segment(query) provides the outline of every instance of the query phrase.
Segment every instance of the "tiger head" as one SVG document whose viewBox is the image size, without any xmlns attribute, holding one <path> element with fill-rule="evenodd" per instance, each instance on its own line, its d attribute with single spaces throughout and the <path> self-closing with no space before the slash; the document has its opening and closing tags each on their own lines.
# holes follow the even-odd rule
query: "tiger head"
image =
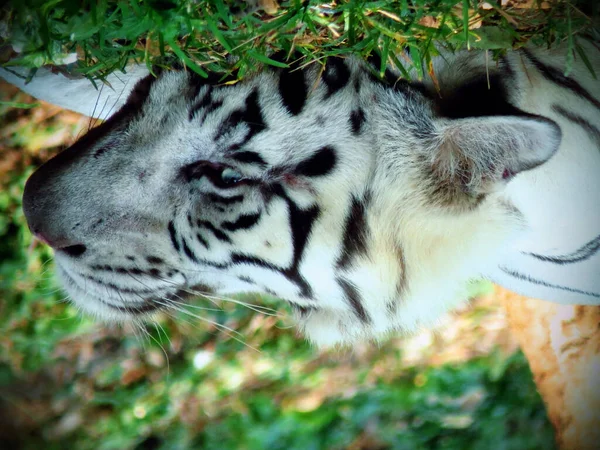
<svg viewBox="0 0 600 450">
<path fill-rule="evenodd" d="M 514 174 L 539 166 L 555 152 L 561 132 L 551 121 L 531 116 L 449 118 L 443 114 L 424 84 L 382 82 L 359 61 L 330 58 L 325 66 L 291 70 L 270 69 L 237 84 L 210 84 L 185 71 L 172 71 L 140 81 L 121 110 L 36 171 L 26 184 L 23 207 L 32 233 L 54 248 L 59 277 L 73 301 L 83 310 L 104 319 L 127 320 L 177 304 L 197 290 L 227 295 L 248 291 L 274 295 L 289 302 L 303 331 L 316 343 L 328 344 L 382 336 L 392 330 L 408 330 L 430 322 L 456 302 L 466 281 L 479 271 L 519 228 L 519 213 L 502 198 L 503 187 Z"/>
</svg>

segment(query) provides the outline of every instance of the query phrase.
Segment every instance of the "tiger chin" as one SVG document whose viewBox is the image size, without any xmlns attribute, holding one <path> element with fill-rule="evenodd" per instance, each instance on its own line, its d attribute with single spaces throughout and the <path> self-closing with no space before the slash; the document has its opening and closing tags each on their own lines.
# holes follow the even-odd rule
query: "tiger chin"
<svg viewBox="0 0 600 450">
<path fill-rule="evenodd" d="M 557 83 L 548 74 L 558 70 L 559 56 L 526 50 L 512 53 L 487 68 L 484 54 L 465 53 L 439 58 L 434 64 L 438 83 L 400 80 L 391 70 L 378 79 L 370 65 L 352 58 L 328 58 L 326 65 L 269 69 L 234 84 L 220 84 L 185 71 L 170 71 L 138 80 L 121 109 L 69 148 L 39 168 L 27 182 L 22 204 L 31 232 L 54 249 L 60 279 L 73 301 L 84 311 L 108 320 L 130 320 L 191 300 L 190 292 L 213 292 L 223 296 L 246 292 L 268 293 L 290 302 L 302 332 L 319 346 L 383 338 L 393 331 L 409 332 L 432 323 L 464 299 L 468 281 L 494 273 L 506 254 L 531 227 L 528 211 L 511 196 L 515 186 L 552 174 L 552 161 L 563 154 L 573 158 L 572 134 L 586 131 L 563 125 L 565 115 L 555 113 L 561 99 L 576 105 L 598 97 L 598 92 L 569 89 L 553 94 Z M 588 79 L 579 62 L 570 79 Z"/>
</svg>

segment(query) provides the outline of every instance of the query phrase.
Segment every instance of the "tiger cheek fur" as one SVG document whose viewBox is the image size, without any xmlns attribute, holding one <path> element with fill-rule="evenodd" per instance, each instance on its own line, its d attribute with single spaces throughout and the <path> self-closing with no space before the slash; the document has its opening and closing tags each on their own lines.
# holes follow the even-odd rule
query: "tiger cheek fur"
<svg viewBox="0 0 600 450">
<path fill-rule="evenodd" d="M 526 227 L 519 211 L 503 196 L 508 177 L 543 166 L 558 150 L 562 131 L 551 119 L 523 112 L 512 104 L 501 77 L 510 77 L 513 67 L 507 62 L 492 70 L 493 96 L 502 91 L 495 111 L 469 110 L 451 114 L 431 85 L 417 83 L 387 83 L 373 77 L 368 66 L 354 59 L 330 58 L 325 66 L 264 71 L 247 80 L 230 85 L 215 84 L 183 72 L 168 72 L 139 81 L 122 110 L 42 167 L 28 181 L 24 197 L 24 211 L 33 234 L 54 247 L 59 274 L 73 301 L 83 309 L 104 319 L 124 320 L 175 305 L 198 290 L 226 295 L 251 291 L 278 296 L 290 303 L 301 328 L 315 343 L 330 344 L 382 337 L 392 330 L 409 331 L 431 322 L 459 301 L 468 280 L 483 273 L 507 244 Z M 456 91 L 456 80 L 448 81 L 449 89 Z M 489 76 L 480 66 L 478 76 Z"/>
</svg>

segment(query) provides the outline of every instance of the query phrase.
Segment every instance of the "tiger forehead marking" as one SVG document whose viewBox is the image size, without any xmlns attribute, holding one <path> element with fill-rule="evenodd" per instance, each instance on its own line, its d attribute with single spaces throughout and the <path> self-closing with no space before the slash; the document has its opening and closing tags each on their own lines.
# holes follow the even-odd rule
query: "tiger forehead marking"
<svg viewBox="0 0 600 450">
<path fill-rule="evenodd" d="M 32 232 L 55 248 L 59 275 L 73 300 L 85 310 L 104 318 L 123 320 L 166 307 L 199 289 L 225 294 L 253 291 L 275 295 L 289 302 L 303 331 L 317 343 L 350 342 L 357 339 L 382 337 L 391 330 L 409 330 L 431 322 L 459 300 L 467 281 L 490 268 L 510 243 L 527 225 L 523 214 L 506 195 L 508 183 L 546 166 L 559 147 L 562 135 L 556 117 L 575 122 L 594 135 L 598 121 L 578 119 L 565 106 L 551 103 L 533 111 L 521 100 L 535 95 L 521 77 L 523 57 L 534 62 L 527 70 L 537 70 L 542 83 L 553 83 L 554 68 L 526 53 L 510 55 L 488 73 L 485 59 L 466 55 L 436 61 L 441 92 L 431 83 L 399 82 L 389 70 L 383 82 L 373 76 L 370 67 L 354 59 L 330 58 L 324 67 L 267 69 L 251 78 L 231 85 L 212 84 L 185 72 L 168 72 L 139 81 L 122 110 L 37 171 L 27 183 L 23 206 Z M 592 95 L 582 85 L 568 93 L 575 103 Z"/>
</svg>

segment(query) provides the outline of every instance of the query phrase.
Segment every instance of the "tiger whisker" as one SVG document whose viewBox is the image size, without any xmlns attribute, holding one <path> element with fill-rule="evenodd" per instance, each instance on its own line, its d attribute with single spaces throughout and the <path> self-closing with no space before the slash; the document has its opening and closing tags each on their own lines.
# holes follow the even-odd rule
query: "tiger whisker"
<svg viewBox="0 0 600 450">
<path fill-rule="evenodd" d="M 174 321 L 181 321 L 189 325 L 194 329 L 197 330 L 201 330 L 197 323 L 190 320 L 185 317 L 177 317 L 172 311 L 168 309 L 164 309 L 163 312 Z"/>
<path fill-rule="evenodd" d="M 198 315 L 186 310 L 186 309 L 175 303 L 172 300 L 164 298 L 156 301 L 161 305 L 183 313 L 187 314 L 192 317 L 205 321 L 219 327 L 223 327 L 225 329 L 242 337 L 244 336 L 237 331 L 231 328 L 213 321 L 204 317 Z"/>
<path fill-rule="evenodd" d="M 117 79 L 123 83 L 123 87 L 121 91 L 113 103 L 113 104 L 107 113 L 104 119 L 103 120 L 109 119 L 107 118 L 110 117 L 110 116 L 113 110 L 118 103 L 119 101 L 126 89 L 126 87 L 129 83 L 131 79 L 132 78 L 127 78 L 126 82 L 124 82 L 120 79 L 116 73 L 114 74 Z"/>
<path fill-rule="evenodd" d="M 209 295 L 204 295 L 205 297 L 210 298 L 217 300 L 238 304 L 258 313 L 260 313 L 264 315 L 276 317 L 281 315 L 280 312 L 274 309 L 237 300 L 229 298 L 222 297 Z"/>
<path fill-rule="evenodd" d="M 190 294 L 206 298 L 214 304 L 218 301 L 222 301 L 241 305 L 258 313 L 271 316 L 280 316 L 280 314 L 277 310 L 263 306 L 245 302 L 228 297 L 219 296 L 190 288 L 180 288 L 180 290 Z M 178 287 L 178 284 L 162 277 L 155 277 L 155 278 Z M 186 304 L 184 305 L 196 308 L 210 310 L 209 308 L 204 308 L 193 305 Z M 130 276 L 141 284 L 148 288 L 144 283 L 134 277 L 130 273 Z"/>
<path fill-rule="evenodd" d="M 104 101 L 104 105 L 103 105 L 101 110 L 98 115 L 98 118 L 95 119 L 93 125 L 94 126 L 95 126 L 101 121 L 101 117 L 106 106 L 108 102 L 108 98 Z M 107 118 L 108 116 L 110 114 L 107 114 Z"/>
<path fill-rule="evenodd" d="M 270 316 L 278 316 L 279 312 L 271 308 L 261 306 L 227 297 L 216 296 L 212 294 L 203 293 L 202 291 L 198 291 L 191 289 L 181 289 L 184 291 L 193 295 L 198 295 L 206 298 L 209 300 L 220 301 L 238 304 L 258 313 Z"/>
<path fill-rule="evenodd" d="M 162 333 L 171 347 L 172 343 L 169 337 L 164 328 L 157 320 L 153 320 L 152 322 L 156 329 L 158 334 L 159 332 L 159 335 L 161 331 Z"/>
<path fill-rule="evenodd" d="M 165 356 L 167 365 L 167 377 L 170 373 L 170 363 L 169 359 L 168 354 L 165 349 L 161 342 L 158 341 L 146 328 L 143 323 L 139 322 L 135 320 L 133 322 L 140 331 L 147 336 L 149 343 L 151 338 L 158 346 L 161 350 Z M 143 349 L 146 350 L 146 345 L 142 345 Z M 155 326 L 157 325 L 157 321 L 153 321 Z M 158 328 L 157 331 L 158 333 Z"/>
<path fill-rule="evenodd" d="M 168 335 L 162 326 L 155 320 L 153 322 L 155 327 L 159 333 L 159 328 L 163 333 L 167 339 L 170 348 L 172 348 L 172 343 Z M 168 354 L 165 349 L 159 342 L 159 346 L 165 356 L 167 367 L 167 378 L 170 374 L 170 363 Z"/>
<path fill-rule="evenodd" d="M 142 339 L 140 334 L 138 334 L 138 331 L 140 331 L 140 327 L 142 326 L 137 320 L 133 319 L 132 322 L 133 327 L 132 328 L 133 335 L 135 336 L 136 340 L 141 347 L 145 349 L 145 343 Z"/>
<path fill-rule="evenodd" d="M 161 305 L 174 310 L 198 319 L 214 326 L 219 329 L 223 332 L 229 337 L 233 339 L 247 347 L 259 353 L 261 351 L 233 335 L 244 337 L 241 333 L 227 326 L 216 322 L 193 313 L 182 308 L 172 303 L 168 299 L 163 299 L 166 301 L 156 301 Z"/>
<path fill-rule="evenodd" d="M 100 100 L 104 86 L 104 84 L 102 84 L 98 92 L 98 94 L 91 114 L 90 117 L 88 125 L 88 132 L 95 124 L 94 117 L 96 109 L 97 109 L 98 103 Z"/>
</svg>

